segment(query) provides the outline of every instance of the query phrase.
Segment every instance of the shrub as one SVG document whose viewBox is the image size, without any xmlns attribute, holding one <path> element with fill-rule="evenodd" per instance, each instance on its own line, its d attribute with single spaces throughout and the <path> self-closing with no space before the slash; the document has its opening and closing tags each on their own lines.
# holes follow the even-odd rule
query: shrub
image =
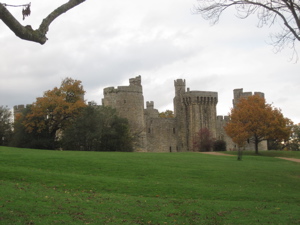
<svg viewBox="0 0 300 225">
<path fill-rule="evenodd" d="M 226 151 L 226 142 L 222 140 L 216 140 L 213 145 L 213 150 L 216 151 Z"/>
</svg>

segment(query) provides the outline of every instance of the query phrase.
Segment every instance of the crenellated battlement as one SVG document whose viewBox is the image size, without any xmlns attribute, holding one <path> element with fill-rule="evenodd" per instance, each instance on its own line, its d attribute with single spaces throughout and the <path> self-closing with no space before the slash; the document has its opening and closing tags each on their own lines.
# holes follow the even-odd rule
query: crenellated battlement
<svg viewBox="0 0 300 225">
<path fill-rule="evenodd" d="M 189 91 L 189 88 L 187 93 L 183 95 L 183 100 L 184 104 L 188 105 L 191 104 L 201 104 L 199 105 L 211 104 L 216 105 L 218 102 L 218 93 L 216 92 L 195 91 Z"/>
<path fill-rule="evenodd" d="M 32 104 L 28 104 L 26 105 L 22 104 L 20 105 L 16 105 L 13 107 L 14 113 L 18 113 L 21 112 L 26 108 L 30 107 L 31 105 Z"/>
<path fill-rule="evenodd" d="M 178 79 L 174 81 L 175 91 L 175 96 L 180 96 L 186 92 L 186 81 L 182 79 Z"/>
<path fill-rule="evenodd" d="M 231 119 L 229 118 L 231 117 L 227 116 L 218 115 L 217 117 L 217 121 L 220 122 L 227 122 Z"/>
<path fill-rule="evenodd" d="M 27 104 L 27 105 L 22 104 L 20 105 L 15 105 L 13 108 L 13 112 L 14 118 L 15 120 L 17 115 L 22 113 L 24 109 L 28 108 L 32 105 L 31 104 Z"/>
<path fill-rule="evenodd" d="M 154 102 L 152 101 L 147 101 L 146 104 L 146 108 L 149 109 L 154 109 Z"/>
<path fill-rule="evenodd" d="M 185 79 L 178 79 L 174 81 L 174 86 L 184 86 L 185 87 L 186 86 L 186 82 Z"/>
<path fill-rule="evenodd" d="M 134 78 L 130 78 L 129 80 L 130 86 L 141 86 L 141 75 L 138 76 Z"/>
<path fill-rule="evenodd" d="M 263 98 L 265 98 L 265 94 L 262 92 L 254 92 L 254 95 L 257 95 Z"/>
<path fill-rule="evenodd" d="M 239 99 L 243 98 L 247 98 L 248 97 L 253 96 L 253 93 L 251 92 L 243 92 L 243 88 L 239 88 L 241 89 L 234 89 L 233 91 L 234 95 L 234 99 L 232 100 L 233 106 L 233 107 L 237 107 L 236 106 L 239 101 Z M 263 98 L 265 98 L 265 96 L 263 92 L 254 92 L 254 96 L 255 95 L 257 95 Z"/>
<path fill-rule="evenodd" d="M 125 92 L 132 93 L 138 93 L 142 94 L 142 86 L 118 86 L 117 88 L 113 87 L 108 87 L 103 89 L 103 92 L 104 96 L 107 95 L 112 94 L 127 93 Z"/>
<path fill-rule="evenodd" d="M 111 95 L 109 94 L 130 93 L 135 93 L 142 94 L 141 77 L 142 76 L 139 76 L 135 78 L 131 78 L 129 81 L 129 86 L 118 86 L 117 88 L 113 87 L 108 87 L 103 89 L 103 92 L 104 96 Z"/>
</svg>

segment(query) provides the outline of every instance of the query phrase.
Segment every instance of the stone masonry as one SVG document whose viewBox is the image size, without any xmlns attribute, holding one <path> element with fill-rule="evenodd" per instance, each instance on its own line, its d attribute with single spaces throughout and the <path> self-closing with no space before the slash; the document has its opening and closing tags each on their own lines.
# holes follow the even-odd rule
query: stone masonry
<svg viewBox="0 0 300 225">
<path fill-rule="evenodd" d="M 175 92 L 175 96 L 173 101 L 174 105 L 174 118 L 161 118 L 157 109 L 154 108 L 154 102 L 150 101 L 146 102 L 146 109 L 144 109 L 144 100 L 141 82 L 141 76 L 129 79 L 129 86 L 109 87 L 104 89 L 104 97 L 102 100 L 102 104 L 116 109 L 120 116 L 128 118 L 132 134 L 135 138 L 135 151 L 158 152 L 171 152 L 192 151 L 195 135 L 201 128 L 208 128 L 215 139 L 226 141 L 228 150 L 235 150 L 235 145 L 232 141 L 226 134 L 223 128 L 229 118 L 228 116 L 217 116 L 216 111 L 216 106 L 218 102 L 218 93 L 205 91 L 192 91 L 187 88 L 185 80 L 180 79 L 174 80 Z M 252 95 L 252 92 L 243 92 L 243 89 L 235 89 L 234 92 L 233 106 L 237 103 L 239 98 Z M 256 92 L 253 94 L 258 94 L 264 97 L 264 93 Z M 254 148 L 249 143 L 247 149 Z"/>
<path fill-rule="evenodd" d="M 135 151 L 154 152 L 175 152 L 192 151 L 196 133 L 203 128 L 208 128 L 215 139 L 225 141 L 227 145 L 227 150 L 235 150 L 236 146 L 226 134 L 223 128 L 229 120 L 229 116 L 217 116 L 216 109 L 218 101 L 218 93 L 205 91 L 192 91 L 186 87 L 186 82 L 182 79 L 174 80 L 175 96 L 173 100 L 174 108 L 174 118 L 160 118 L 158 110 L 154 108 L 154 101 L 146 101 L 146 108 L 144 108 L 144 103 L 143 90 L 141 82 L 141 76 L 136 77 L 129 79 L 129 86 L 108 87 L 103 90 L 104 96 L 102 100 L 102 105 L 115 108 L 120 116 L 128 119 L 131 133 L 134 139 L 134 145 Z M 233 92 L 234 96 L 233 103 L 234 108 L 240 98 L 251 96 L 253 92 L 243 92 L 243 89 L 235 89 Z M 14 107 L 14 114 L 15 116 L 30 105 L 19 105 Z M 254 146 L 249 140 L 244 149 L 250 150 L 254 150 Z M 267 149 L 266 141 L 259 144 L 260 149 Z M 264 97 L 264 93 L 258 92 L 253 93 Z"/>
</svg>

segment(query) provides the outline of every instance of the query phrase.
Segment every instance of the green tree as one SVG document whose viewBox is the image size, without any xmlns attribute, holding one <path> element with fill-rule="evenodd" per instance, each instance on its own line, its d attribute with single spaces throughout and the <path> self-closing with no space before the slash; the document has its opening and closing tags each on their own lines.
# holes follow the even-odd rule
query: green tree
<svg viewBox="0 0 300 225">
<path fill-rule="evenodd" d="M 226 142 L 222 140 L 216 140 L 215 142 L 214 140 L 213 146 L 213 150 L 216 151 L 226 151 Z"/>
<path fill-rule="evenodd" d="M 174 118 L 174 114 L 172 110 L 166 110 L 166 111 L 159 113 L 159 117 L 164 118 Z"/>
<path fill-rule="evenodd" d="M 44 149 L 54 149 L 55 145 L 54 139 L 51 136 L 47 130 L 45 130 L 38 132 L 37 129 L 33 129 L 30 133 L 26 131 L 26 127 L 24 126 L 24 122 L 26 118 L 26 115 L 31 113 L 31 106 L 27 106 L 29 107 L 24 108 L 21 113 L 18 113 L 15 117 L 13 133 L 12 137 L 10 141 L 9 145 L 15 147 L 27 148 Z"/>
<path fill-rule="evenodd" d="M 53 140 L 57 139 L 60 131 L 66 129 L 79 114 L 86 105 L 83 99 L 84 91 L 80 81 L 69 78 L 65 78 L 62 82 L 59 88 L 55 87 L 53 90 L 49 90 L 45 92 L 43 97 L 37 98 L 36 102 L 31 106 L 29 114 L 27 113 L 23 123 L 28 133 L 34 132 L 35 133 L 40 133 L 47 132 Z"/>
<path fill-rule="evenodd" d="M 6 108 L 8 107 L 0 106 L 0 145 L 7 145 L 11 137 L 12 131 L 12 115 L 10 109 Z"/>
<path fill-rule="evenodd" d="M 275 140 L 288 140 L 291 130 L 290 126 L 291 122 L 288 118 L 285 118 L 279 109 L 273 107 L 265 102 L 265 99 L 257 95 L 253 95 L 246 98 L 241 98 L 237 104 L 235 108 L 231 109 L 229 116 L 231 120 L 226 124 L 224 128 L 228 136 L 230 136 L 235 143 L 237 143 L 239 148 L 248 140 L 252 141 L 255 146 L 255 151 L 258 155 L 258 145 L 261 141 L 270 139 Z"/>
<path fill-rule="evenodd" d="M 23 9 L 20 13 L 22 12 L 24 21 L 25 17 L 30 15 L 31 11 L 30 7 L 32 3 L 21 5 L 13 5 L 4 3 L 0 3 L 0 18 L 10 30 L 14 32 L 16 36 L 22 39 L 39 43 L 44 44 L 48 39 L 46 36 L 50 25 L 56 18 L 65 13 L 69 10 L 82 3 L 86 0 L 69 0 L 68 2 L 63 4 L 57 8 L 46 17 L 42 21 L 38 29 L 34 30 L 32 28 L 30 25 L 23 26 L 8 10 L 7 7 L 23 7 Z"/>
<path fill-rule="evenodd" d="M 213 24 L 218 22 L 222 13 L 228 8 L 235 8 L 237 17 L 243 19 L 247 18 L 251 15 L 256 14 L 258 19 L 258 26 L 261 27 L 265 25 L 270 26 L 279 23 L 282 29 L 280 33 L 273 35 L 274 43 L 273 41 L 274 46 L 280 50 L 284 47 L 288 45 L 294 47 L 296 40 L 300 41 L 300 0 L 198 0 L 199 5 L 196 8 L 196 12 L 202 15 L 206 20 L 211 20 Z"/>
<path fill-rule="evenodd" d="M 100 106 L 93 104 L 84 109 L 79 117 L 73 121 L 72 125 L 67 128 L 63 133 L 62 142 L 62 148 L 69 150 L 101 151 L 132 151 L 132 144 L 130 135 L 129 130 L 128 121 L 125 119 L 117 117 L 116 110 L 108 107 Z"/>
<path fill-rule="evenodd" d="M 300 124 L 297 124 L 293 125 L 291 129 L 292 129 L 291 135 L 289 140 L 290 141 L 286 142 L 286 146 L 285 147 L 289 150 L 296 151 L 300 151 Z"/>
</svg>

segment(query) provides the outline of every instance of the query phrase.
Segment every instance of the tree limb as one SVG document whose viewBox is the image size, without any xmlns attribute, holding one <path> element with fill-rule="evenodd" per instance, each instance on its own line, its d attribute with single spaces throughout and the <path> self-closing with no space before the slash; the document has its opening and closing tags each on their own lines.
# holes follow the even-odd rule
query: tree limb
<svg viewBox="0 0 300 225">
<path fill-rule="evenodd" d="M 68 2 L 62 5 L 49 14 L 42 22 L 39 28 L 40 29 L 33 30 L 31 26 L 29 25 L 24 26 L 20 24 L 18 20 L 6 9 L 5 5 L 0 3 L 0 18 L 9 28 L 11 30 L 15 33 L 15 35 L 22 39 L 35 42 L 42 44 L 46 43 L 47 39 L 46 35 L 49 29 L 50 24 L 59 16 L 64 13 L 76 6 L 86 1 L 84 0 L 69 0 Z"/>
<path fill-rule="evenodd" d="M 198 0 L 200 6 L 196 7 L 196 13 L 200 13 L 205 19 L 210 20 L 214 24 L 218 22 L 222 13 L 230 7 L 234 6 L 236 10 L 238 18 L 244 19 L 251 15 L 256 14 L 259 21 L 258 26 L 261 27 L 268 24 L 274 25 L 275 21 L 277 18 L 282 21 L 282 32 L 274 36 L 276 40 L 273 44 L 279 50 L 286 46 L 291 46 L 294 50 L 295 42 L 296 40 L 300 41 L 300 0 Z"/>
</svg>

